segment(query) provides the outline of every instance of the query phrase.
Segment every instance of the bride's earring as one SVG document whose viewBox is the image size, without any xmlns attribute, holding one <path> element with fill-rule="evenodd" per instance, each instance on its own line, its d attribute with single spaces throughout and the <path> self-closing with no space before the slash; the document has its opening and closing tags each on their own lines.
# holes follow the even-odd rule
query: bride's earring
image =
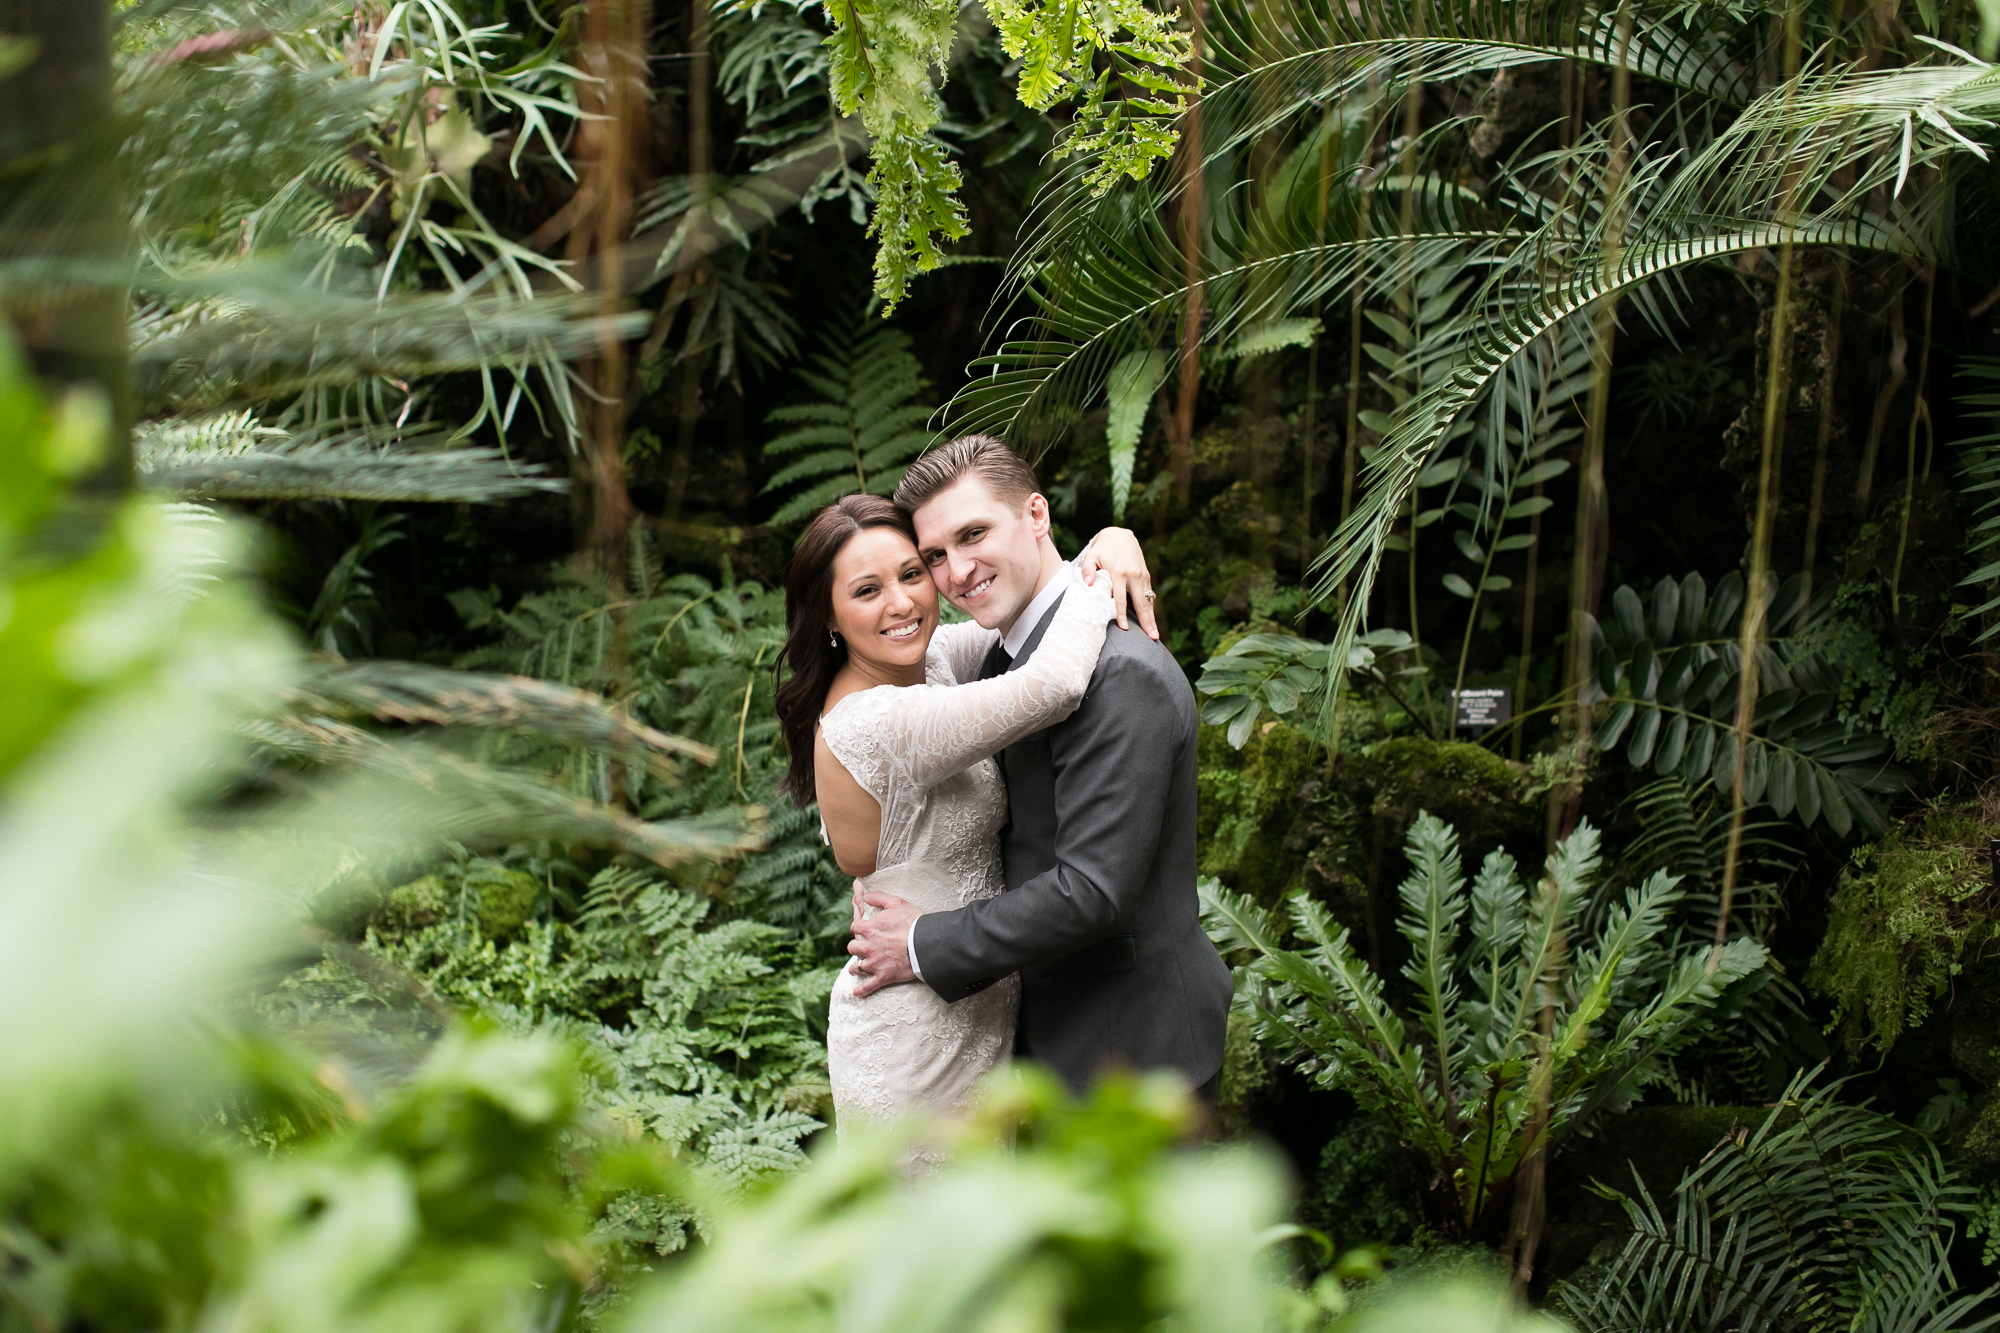
<svg viewBox="0 0 2000 1333">
<path fill-rule="evenodd" d="M 839 645 L 839 640 L 837 634 L 829 629 L 829 645 L 837 648 Z"/>
</svg>

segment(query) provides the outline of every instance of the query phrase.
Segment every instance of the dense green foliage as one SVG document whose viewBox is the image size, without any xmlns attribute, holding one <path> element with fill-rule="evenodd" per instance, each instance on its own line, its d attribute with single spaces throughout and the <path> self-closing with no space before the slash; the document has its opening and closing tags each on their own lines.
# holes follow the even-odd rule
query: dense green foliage
<svg viewBox="0 0 2000 1333">
<path fill-rule="evenodd" d="M 1522 1289 L 1594 1327 L 1979 1327 L 1990 1273 L 1952 1231 L 1976 1185 L 1988 1233 L 2000 1204 L 2000 993 L 1987 848 L 2000 702 L 1993 633 L 1993 70 L 1970 55 L 2000 37 L 1979 6 L 1242 3 L 855 4 L 248 0 L 118 9 L 109 46 L 0 41 L 0 291 L 39 383 L 0 373 L 0 1329 L 676 1326 L 1317 1327 L 1354 1296 L 1344 1327 L 1491 1325 L 1490 1288 L 1348 1290 L 1364 1243 L 1392 1240 L 1391 1267 L 1465 1263 L 1462 1243 L 1547 1237 Z M 1185 1109 L 1156 1087 L 1114 1083 L 1081 1109 L 1016 1086 L 966 1135 L 961 1170 L 908 1186 L 886 1139 L 832 1159 L 821 1030 L 850 884 L 776 783 L 785 759 L 772 714 L 787 544 L 813 506 L 851 489 L 884 493 L 930 439 L 977 424 L 1036 457 L 1061 547 L 1116 517 L 1143 535 L 1170 644 L 1201 693 L 1199 856 L 1243 968 L 1215 1134 L 1278 1142 L 1298 1183 L 1293 1236 L 1274 1161 L 1176 1149 Z M 1511 689 L 1512 721 L 1482 732 L 1453 706 L 1457 688 Z M 1591 1191 L 1645 1175 L 1628 1212 Z M 1848 1080 L 1807 1089 L 1796 1076 L 1830 1058 Z"/>
<path fill-rule="evenodd" d="M 1564 1288 L 1559 1304 L 1586 1328 L 1681 1329 L 1696 1321 L 1751 1331 L 1823 1326 L 1876 1329 L 1990 1327 L 2000 1316 L 1979 1314 L 1989 1290 L 1958 1294 L 1947 1255 L 1954 1235 L 1971 1206 L 1969 1189 L 1955 1182 L 1934 1148 L 1915 1141 L 1910 1129 L 1863 1107 L 1840 1104 L 1834 1087 L 1811 1088 L 1803 1075 L 1755 1129 L 1727 1139 L 1673 1190 L 1671 1218 L 1640 1184 L 1639 1198 L 1622 1198 L 1633 1233 L 1618 1256 Z"/>
</svg>

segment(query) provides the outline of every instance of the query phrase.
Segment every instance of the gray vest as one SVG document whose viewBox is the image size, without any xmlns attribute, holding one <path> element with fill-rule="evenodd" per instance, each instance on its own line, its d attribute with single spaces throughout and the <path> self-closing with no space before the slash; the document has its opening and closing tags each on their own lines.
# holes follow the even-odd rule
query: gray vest
<svg viewBox="0 0 2000 1333">
<path fill-rule="evenodd" d="M 1023 982 L 1017 1054 L 1046 1063 L 1080 1092 L 1105 1068 L 1174 1069 L 1196 1088 L 1219 1071 L 1232 988 L 1231 975 L 1201 928 L 1196 890 L 1197 707 L 1184 673 L 1166 649 L 1138 630 L 1111 626 L 1083 703 L 1069 719 L 1007 748 L 999 758 L 1008 786 L 1010 822 L 1003 835 L 1006 893 L 955 910 L 922 916 L 917 933 L 925 983 L 948 1002 L 962 999 L 1017 971 Z M 1012 663 L 997 643 L 982 668 L 983 679 L 1013 668 L 1033 655 L 1055 611 L 1051 608 Z"/>
</svg>

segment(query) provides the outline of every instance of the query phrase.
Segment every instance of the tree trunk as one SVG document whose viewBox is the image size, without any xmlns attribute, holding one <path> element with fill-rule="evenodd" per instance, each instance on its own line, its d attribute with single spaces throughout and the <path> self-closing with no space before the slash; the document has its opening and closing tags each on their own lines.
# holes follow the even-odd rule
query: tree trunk
<svg viewBox="0 0 2000 1333">
<path fill-rule="evenodd" d="M 592 80 L 581 85 L 587 111 L 597 118 L 584 122 L 579 137 L 587 169 L 579 188 L 593 201 L 591 218 L 570 233 L 570 258 L 595 257 L 590 267 L 606 327 L 592 361 L 583 369 L 594 394 L 588 404 L 584 446 L 591 485 L 589 562 L 617 587 L 624 583 L 633 510 L 627 488 L 623 452 L 628 382 L 625 347 L 608 328 L 624 301 L 621 250 L 630 222 L 634 182 L 648 129 L 645 44 L 649 26 L 646 0 L 590 0 L 586 13 L 583 63 Z"/>
<path fill-rule="evenodd" d="M 0 257 L 34 256 L 57 261 L 119 262 L 129 254 L 127 222 L 116 157 L 117 141 L 112 111 L 111 17 L 104 0 L 0 0 L 0 35 L 32 42 L 33 55 L 25 67 L 0 81 Z M 13 315 L 13 327 L 35 374 L 55 389 L 90 385 L 106 397 L 113 424 L 113 443 L 101 468 L 78 484 L 80 492 L 118 495 L 130 487 L 132 475 L 129 435 L 133 414 L 127 363 L 127 291 L 99 287 L 65 294 L 63 301 Z"/>
</svg>

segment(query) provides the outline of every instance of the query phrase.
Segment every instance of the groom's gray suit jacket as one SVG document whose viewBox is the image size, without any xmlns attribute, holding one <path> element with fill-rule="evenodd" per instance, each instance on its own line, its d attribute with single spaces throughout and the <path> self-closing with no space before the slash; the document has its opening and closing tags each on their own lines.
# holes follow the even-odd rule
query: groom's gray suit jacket
<svg viewBox="0 0 2000 1333">
<path fill-rule="evenodd" d="M 947 1002 L 966 998 L 1013 972 L 1023 976 L 1019 1053 L 1049 1065 L 1079 1092 L 1106 1068 L 1171 1069 L 1199 1087 L 1220 1069 L 1232 983 L 1230 973 L 1201 927 L 1196 889 L 1197 708 L 1184 674 L 1169 652 L 1142 632 L 1113 624 L 1082 703 L 1073 716 L 1006 749 L 1000 757 L 1008 788 L 1010 822 L 1003 835 L 1006 893 L 955 910 L 923 915 L 916 932 L 924 981 Z M 1049 610 L 1012 663 L 997 643 L 982 666 L 983 679 L 1025 663 L 1037 648 L 1055 611 Z"/>
</svg>

